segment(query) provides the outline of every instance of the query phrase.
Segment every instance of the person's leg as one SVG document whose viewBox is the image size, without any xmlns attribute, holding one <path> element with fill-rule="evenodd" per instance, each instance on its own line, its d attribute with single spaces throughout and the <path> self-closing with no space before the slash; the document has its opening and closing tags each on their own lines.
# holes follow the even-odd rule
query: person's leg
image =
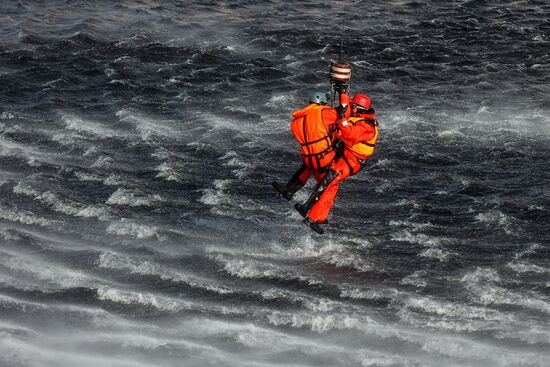
<svg viewBox="0 0 550 367">
<path fill-rule="evenodd" d="M 307 216 L 307 217 L 313 221 L 321 223 L 327 223 L 329 214 L 339 187 L 339 183 L 341 180 L 339 175 L 332 181 L 324 192 L 320 196 L 318 200 L 311 208 Z"/>
<path fill-rule="evenodd" d="M 330 169 L 320 178 L 312 193 L 306 201 L 302 204 L 296 204 L 295 207 L 298 212 L 304 217 L 306 217 L 308 213 L 313 206 L 320 198 L 324 191 L 328 188 L 330 184 L 335 178 L 338 174 L 336 170 Z M 316 177 L 318 180 L 320 176 L 316 175 Z"/>
<path fill-rule="evenodd" d="M 273 187 L 286 199 L 290 201 L 295 193 L 304 186 L 307 181 L 312 174 L 312 171 L 303 163 L 302 165 L 294 174 L 290 179 L 285 186 L 283 186 L 276 182 L 272 183 Z"/>
<path fill-rule="evenodd" d="M 339 186 L 340 182 L 357 173 L 361 170 L 361 164 L 353 154 L 352 152 L 346 149 L 340 158 L 334 161 L 328 174 L 323 179 L 308 200 L 302 209 L 301 214 L 308 213 L 307 217 L 312 221 L 321 223 L 327 221 L 329 214 L 334 202 Z"/>
<path fill-rule="evenodd" d="M 318 194 L 318 199 L 313 203 L 307 216 L 310 220 L 321 223 L 327 221 L 332 206 L 339 187 L 339 182 L 350 176 L 350 172 L 347 164 L 341 158 L 333 163 L 331 170 L 333 172 L 333 177 Z"/>
<path fill-rule="evenodd" d="M 291 178 L 286 185 L 286 189 L 292 195 L 302 188 L 306 184 L 307 180 L 312 176 L 312 172 L 304 162 L 302 165 Z"/>
</svg>

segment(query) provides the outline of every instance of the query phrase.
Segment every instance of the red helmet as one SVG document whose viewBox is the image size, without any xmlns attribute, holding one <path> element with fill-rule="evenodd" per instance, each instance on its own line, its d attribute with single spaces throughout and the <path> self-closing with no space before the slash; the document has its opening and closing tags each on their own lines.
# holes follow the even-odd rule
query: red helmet
<svg viewBox="0 0 550 367">
<path fill-rule="evenodd" d="M 371 101 L 369 97 L 367 95 L 363 94 L 356 94 L 353 98 L 352 103 L 364 109 L 369 109 L 371 106 Z"/>
</svg>

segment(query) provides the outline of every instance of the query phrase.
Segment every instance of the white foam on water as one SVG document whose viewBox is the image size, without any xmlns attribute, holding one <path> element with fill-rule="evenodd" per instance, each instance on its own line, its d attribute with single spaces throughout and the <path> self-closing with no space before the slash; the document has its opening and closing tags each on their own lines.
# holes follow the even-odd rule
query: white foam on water
<svg viewBox="0 0 550 367">
<path fill-rule="evenodd" d="M 81 132 L 101 138 L 124 137 L 125 133 L 111 128 L 108 126 L 108 122 L 104 123 L 92 121 L 75 115 L 63 113 L 61 115 L 61 119 L 64 124 L 66 129 L 74 131 Z"/>
<path fill-rule="evenodd" d="M 416 231 L 435 228 L 434 227 L 434 225 L 428 222 L 415 222 L 408 220 L 390 220 L 388 224 L 391 226 L 396 227 L 401 227 L 408 228 L 412 229 Z M 410 204 L 412 203 L 406 200 L 405 205 Z"/>
<path fill-rule="evenodd" d="M 33 146 L 29 146 L 5 139 L 3 135 L 0 135 L 0 156 L 11 156 L 26 159 L 28 165 L 35 167 L 39 166 L 42 164 L 61 165 L 62 159 L 55 154 L 45 152 Z M 67 157 L 64 158 L 66 161 Z"/>
<path fill-rule="evenodd" d="M 274 330 L 262 328 L 249 324 L 241 326 L 237 325 L 215 323 L 215 326 L 220 333 L 227 335 L 246 347 L 253 348 L 260 348 L 269 350 L 273 352 L 279 352 L 297 350 L 302 350 L 311 348 L 314 344 L 306 339 L 291 336 Z M 213 332 L 214 330 L 209 331 Z"/>
<path fill-rule="evenodd" d="M 75 318 L 92 325 L 94 329 L 99 328 L 110 330 L 114 330 L 118 332 L 124 330 L 132 330 L 138 332 L 145 330 L 154 330 L 155 328 L 150 325 L 146 325 L 137 321 L 126 320 L 118 315 L 112 314 L 98 307 L 92 307 L 81 304 L 70 304 L 58 302 L 50 302 L 43 304 L 39 302 L 24 300 L 13 297 L 0 294 L 0 304 L 9 305 L 10 308 L 20 308 L 26 312 L 38 314 L 51 315 L 61 315 L 65 317 Z M 44 332 L 36 331 L 42 337 L 51 336 L 51 331 L 47 330 Z"/>
<path fill-rule="evenodd" d="M 232 171 L 238 179 L 242 179 L 246 177 L 249 173 L 255 166 L 245 161 L 244 158 L 234 151 L 229 151 L 220 158 L 224 165 L 230 167 L 234 168 Z"/>
<path fill-rule="evenodd" d="M 422 358 L 422 365 L 440 366 L 442 357 L 450 358 L 461 366 L 465 365 L 480 366 L 494 365 L 503 366 L 514 366 L 525 365 L 542 367 L 547 365 L 550 356 L 534 352 L 517 349 L 513 349 L 508 346 L 499 346 L 465 335 L 434 330 L 433 326 L 427 325 L 425 329 L 415 329 L 399 324 L 378 323 L 373 320 L 369 319 L 359 328 L 369 335 L 373 335 L 390 341 L 394 338 L 408 343 L 407 350 L 417 346 L 424 352 L 428 352 L 427 356 Z"/>
<path fill-rule="evenodd" d="M 367 366 L 384 365 L 393 366 L 398 365 L 409 366 L 416 366 L 421 365 L 406 357 L 395 356 L 390 352 L 386 353 L 365 348 L 350 348 L 343 342 L 341 346 L 336 342 L 299 336 L 294 333 L 286 333 L 275 329 L 263 327 L 248 323 L 232 323 L 227 321 L 211 320 L 203 318 L 184 322 L 177 327 L 195 331 L 195 338 L 207 339 L 218 338 L 234 340 L 240 344 L 259 352 L 266 351 L 271 354 L 291 353 L 297 352 L 306 356 L 314 356 L 321 359 L 325 356 L 333 360 L 338 360 L 340 365 L 362 365 Z M 327 320 L 315 323 L 315 327 L 320 327 L 313 332 L 322 333 L 332 320 Z M 350 330 L 345 324 L 335 328 L 329 326 L 327 331 L 334 330 Z M 278 324 L 281 319 L 274 315 L 274 322 Z M 292 325 L 292 321 L 287 322 L 283 321 L 284 326 Z M 309 327 L 297 322 L 296 327 Z M 389 364 L 381 364 L 384 360 Z M 258 365 L 265 365 L 258 361 Z M 302 366 L 298 362 L 295 366 Z"/>
<path fill-rule="evenodd" d="M 521 307 L 545 313 L 550 315 L 550 302 L 541 295 L 536 294 L 532 292 L 517 293 L 506 289 L 494 284 L 502 280 L 496 271 L 492 269 L 478 267 L 475 271 L 464 275 L 461 280 L 465 287 L 469 292 L 470 298 L 474 301 L 483 305 L 507 305 Z"/>
<path fill-rule="evenodd" d="M 15 114 L 14 116 L 11 112 L 3 111 L 0 115 L 0 120 L 10 120 L 15 118 Z"/>
<path fill-rule="evenodd" d="M 170 181 L 181 182 L 180 176 L 178 172 L 178 169 L 172 167 L 168 162 L 165 162 L 155 167 L 155 171 L 156 170 L 160 172 L 156 175 L 156 178 L 161 178 L 167 180 L 165 181 Z"/>
<path fill-rule="evenodd" d="M 436 259 L 443 262 L 444 261 L 448 260 L 449 256 L 450 258 L 450 253 L 440 248 L 429 248 L 422 251 L 421 250 L 420 256 L 433 259 Z"/>
<path fill-rule="evenodd" d="M 0 230 L 0 237 L 7 241 L 16 241 L 21 240 L 21 237 L 16 234 L 12 233 L 9 229 L 7 230 Z"/>
<path fill-rule="evenodd" d="M 42 259 L 25 255 L 0 251 L 1 256 L 0 265 L 8 270 L 11 279 L 17 283 L 16 286 L 26 289 L 35 289 L 43 291 L 55 289 L 65 289 L 79 287 L 90 287 L 95 281 L 88 275 L 81 271 L 69 269 L 59 264 L 52 264 Z"/>
<path fill-rule="evenodd" d="M 160 160 L 169 160 L 172 155 L 172 154 L 169 150 L 164 147 L 159 147 L 155 149 L 154 153 L 151 153 L 151 157 L 153 157 Z"/>
<path fill-rule="evenodd" d="M 310 236 L 306 236 L 302 238 L 294 245 L 287 250 L 287 255 L 292 258 L 316 258 L 326 263 L 331 264 L 337 267 L 350 267 L 363 272 L 371 271 L 373 267 L 367 260 L 363 258 L 357 253 L 350 251 L 351 247 L 329 240 L 325 242 L 319 242 L 315 240 Z"/>
<path fill-rule="evenodd" d="M 244 106 L 233 104 L 235 105 L 227 105 L 223 107 L 224 112 L 225 111 L 241 113 L 245 113 L 246 114 L 250 113 L 250 109 L 248 106 Z M 231 99 L 227 99 L 227 101 L 231 101 Z M 238 99 L 233 99 L 234 101 Z"/>
<path fill-rule="evenodd" d="M 401 231 L 394 232 L 391 237 L 393 241 L 405 242 L 422 245 L 430 247 L 438 247 L 453 241 L 447 238 L 431 236 L 421 233 L 414 233 L 408 230 L 399 230 Z"/>
<path fill-rule="evenodd" d="M 291 280 L 297 280 L 311 284 L 319 284 L 319 280 L 309 274 L 304 274 L 279 264 L 277 260 L 284 260 L 288 257 L 270 254 L 266 255 L 258 254 L 254 254 L 254 256 L 248 256 L 251 254 L 245 254 L 235 253 L 230 251 L 221 253 L 219 248 L 214 248 L 212 252 L 206 255 L 211 259 L 219 263 L 228 274 L 244 279 L 265 278 L 271 278 Z"/>
<path fill-rule="evenodd" d="M 106 177 L 95 174 L 82 172 L 78 171 L 75 171 L 74 174 L 80 181 L 87 182 L 101 182 L 105 185 L 110 186 L 122 186 L 126 181 L 119 176 L 115 174 L 111 174 Z"/>
<path fill-rule="evenodd" d="M 0 303 L 12 306 L 17 306 L 31 312 L 37 311 L 42 311 L 47 310 L 50 306 L 46 305 L 36 302 L 18 299 L 14 297 L 5 295 L 0 293 Z"/>
<path fill-rule="evenodd" d="M 154 226 L 150 226 L 133 222 L 133 221 L 127 218 L 123 218 L 119 220 L 110 223 L 106 230 L 107 233 L 119 235 L 124 236 L 131 236 L 135 237 L 139 239 L 146 239 L 155 238 L 160 241 L 164 241 L 167 237 L 160 233 L 158 228 Z"/>
<path fill-rule="evenodd" d="M 363 322 L 360 319 L 346 315 L 336 315 L 332 314 L 328 315 L 300 314 L 296 313 L 290 314 L 277 311 L 274 311 L 267 315 L 269 323 L 276 326 L 286 326 L 294 328 L 307 328 L 318 333 L 322 333 L 334 330 L 342 330 L 359 329 Z"/>
<path fill-rule="evenodd" d="M 194 308 L 193 303 L 186 301 L 149 293 L 145 293 L 118 289 L 107 286 L 100 286 L 97 290 L 97 299 L 104 301 L 108 301 L 121 304 L 132 305 L 139 305 L 149 307 L 153 307 L 158 310 L 173 313 L 185 310 L 189 310 Z"/>
<path fill-rule="evenodd" d="M 90 156 L 95 155 L 99 153 L 99 149 L 98 148 L 94 146 L 89 146 L 83 154 L 83 156 L 87 157 Z"/>
<path fill-rule="evenodd" d="M 4 219 L 9 221 L 22 223 L 23 224 L 45 226 L 52 226 L 62 224 L 61 221 L 50 220 L 42 217 L 37 216 L 33 213 L 28 211 L 22 210 L 15 208 L 10 208 L 6 206 L 0 204 L 0 219 Z"/>
<path fill-rule="evenodd" d="M 378 159 L 374 162 L 369 165 L 369 166 L 371 169 L 376 167 L 379 168 L 390 168 L 396 165 L 397 161 L 392 159 L 386 158 L 381 158 L 379 159 Z"/>
<path fill-rule="evenodd" d="M 540 205 L 536 205 L 530 204 L 532 205 L 528 205 L 528 210 L 534 211 L 535 210 L 541 210 L 539 211 L 545 210 L 545 207 Z"/>
<path fill-rule="evenodd" d="M 363 367 L 393 367 L 398 366 L 407 367 L 430 366 L 435 366 L 430 363 L 426 361 L 421 361 L 415 358 L 408 357 L 391 354 L 385 354 L 378 352 L 367 350 L 360 350 L 355 353 L 359 356 L 360 364 Z"/>
<path fill-rule="evenodd" d="M 423 288 L 427 286 L 427 282 L 424 278 L 427 276 L 427 272 L 423 270 L 418 270 L 402 279 L 399 283 L 405 285 L 410 285 L 414 286 L 418 288 Z"/>
<path fill-rule="evenodd" d="M 209 114 L 205 114 L 203 117 L 204 121 L 200 122 L 203 124 L 207 124 L 216 131 L 218 131 L 221 129 L 233 130 L 237 131 L 242 132 L 243 128 L 243 124 L 242 121 L 234 119 L 230 119 L 226 117 L 223 118 L 219 116 Z"/>
<path fill-rule="evenodd" d="M 14 324 L 10 322 L 6 322 L 0 319 L 0 338 L 5 337 L 13 338 L 19 336 L 23 336 L 26 338 L 30 337 L 39 338 L 44 335 L 30 328 L 20 325 Z"/>
<path fill-rule="evenodd" d="M 97 158 L 95 162 L 93 162 L 90 166 L 90 168 L 111 168 L 114 162 L 113 158 L 109 156 L 102 155 Z"/>
<path fill-rule="evenodd" d="M 285 93 L 281 94 L 275 94 L 271 96 L 267 103 L 264 104 L 264 106 L 269 107 L 285 107 L 285 108 L 289 105 L 290 101 L 291 103 L 295 97 L 288 93 Z"/>
<path fill-rule="evenodd" d="M 550 303 L 548 300 L 540 299 L 538 295 L 530 295 L 511 292 L 501 287 L 489 286 L 479 286 L 474 289 L 469 288 L 472 293 L 472 298 L 476 301 L 484 305 L 506 305 L 517 306 L 542 312 L 550 315 Z"/>
<path fill-rule="evenodd" d="M 514 329 L 508 330 L 504 330 L 498 331 L 495 335 L 496 338 L 503 339 L 518 339 L 526 343 L 531 344 L 547 344 L 550 348 L 550 329 L 549 325 L 529 323 L 523 323 L 523 330 Z"/>
<path fill-rule="evenodd" d="M 472 272 L 467 273 L 462 277 L 461 281 L 470 284 L 477 284 L 481 282 L 486 282 L 495 283 L 501 281 L 501 277 L 495 269 L 478 267 Z"/>
<path fill-rule="evenodd" d="M 508 234 L 514 234 L 513 228 L 514 226 L 512 222 L 510 217 L 506 215 L 499 211 L 494 210 L 476 215 L 475 218 L 477 221 L 491 225 L 495 225 L 500 228 L 501 228 Z"/>
<path fill-rule="evenodd" d="M 111 252 L 104 252 L 99 257 L 97 263 L 100 268 L 127 271 L 133 274 L 147 275 L 156 276 L 162 279 L 177 282 L 183 282 L 193 287 L 201 288 L 221 294 L 228 294 L 235 292 L 226 286 L 216 284 L 212 279 L 204 279 L 194 276 L 186 274 L 150 261 L 133 258 L 127 255 Z"/>
<path fill-rule="evenodd" d="M 526 244 L 527 247 L 523 250 L 519 252 L 514 256 L 516 260 L 518 260 L 522 258 L 523 256 L 535 254 L 534 253 L 541 248 L 541 245 L 537 243 L 532 243 L 534 244 Z"/>
<path fill-rule="evenodd" d="M 227 187 L 233 180 L 224 180 L 218 179 L 213 182 L 213 188 L 211 189 L 208 188 L 203 190 L 203 194 L 199 200 L 203 204 L 214 206 L 222 204 L 231 204 L 231 199 L 224 191 Z"/>
<path fill-rule="evenodd" d="M 108 357 L 100 353 L 91 354 L 80 351 L 71 351 L 63 350 L 61 345 L 49 345 L 45 340 L 33 342 L 12 338 L 0 338 L 0 362 L 4 362 L 8 364 L 21 365 L 33 367 L 82 366 L 80 367 L 95 367 L 99 366 L 112 367 L 150 367 L 150 364 L 139 362 L 131 359 L 118 357 L 119 356 Z"/>
<path fill-rule="evenodd" d="M 407 222 L 393 222 L 394 225 L 405 223 L 409 226 L 413 226 L 412 230 L 405 229 L 394 232 L 391 236 L 394 241 L 404 242 L 422 245 L 426 247 L 425 249 L 421 251 L 419 255 L 423 257 L 435 259 L 442 261 L 447 261 L 452 254 L 445 249 L 445 245 L 451 244 L 453 243 L 453 239 L 442 237 L 431 236 L 421 233 L 415 233 L 413 232 L 426 226 L 419 223 L 415 229 L 414 226 L 415 224 Z"/>
<path fill-rule="evenodd" d="M 512 270 L 517 273 L 525 273 L 546 274 L 550 274 L 550 268 L 546 268 L 530 263 L 526 261 L 513 261 L 506 264 L 506 266 Z"/>
<path fill-rule="evenodd" d="M 535 352 L 520 352 L 516 350 L 511 350 L 505 347 L 498 347 L 464 338 L 440 335 L 437 337 L 427 337 L 425 341 L 422 341 L 422 349 L 427 352 L 461 361 L 465 363 L 476 365 L 518 366 L 522 365 L 537 366 L 541 367 L 546 366 L 550 363 L 550 358 Z"/>
<path fill-rule="evenodd" d="M 206 319 L 202 319 L 191 320 L 183 322 L 178 327 L 196 331 L 195 337 L 203 339 L 220 338 L 224 339 L 229 338 L 242 345 L 249 348 L 253 348 L 258 351 L 268 351 L 270 354 L 275 353 L 286 353 L 294 351 L 311 355 L 320 355 L 340 353 L 345 355 L 350 352 L 349 350 L 338 346 L 332 343 L 326 343 L 317 340 L 313 340 L 282 332 L 269 328 L 262 327 L 249 323 L 235 323 L 224 321 Z M 258 361 L 259 365 L 264 365 Z"/>
<path fill-rule="evenodd" d="M 21 182 L 13 188 L 13 192 L 17 194 L 21 194 L 32 197 L 36 200 L 46 205 L 55 211 L 78 217 L 89 218 L 96 218 L 102 221 L 107 221 L 111 220 L 111 215 L 107 207 L 100 205 L 85 205 L 71 199 L 61 198 L 56 194 L 50 191 L 39 192 L 27 184 Z"/>
<path fill-rule="evenodd" d="M 80 145 L 84 144 L 84 140 L 89 140 L 83 135 L 74 132 L 62 131 L 52 135 L 51 140 L 60 144 L 64 146 L 69 146 L 67 147 L 73 146 Z M 90 155 L 89 151 L 96 148 L 90 146 L 83 155 L 86 156 Z"/>
<path fill-rule="evenodd" d="M 74 174 L 80 181 L 102 182 L 104 181 L 104 178 L 97 175 L 83 172 L 75 171 Z"/>
<path fill-rule="evenodd" d="M 340 297 L 345 298 L 357 299 L 374 300 L 383 300 L 388 299 L 393 300 L 399 295 L 399 291 L 393 288 L 379 288 L 361 289 L 353 287 L 348 287 L 340 286 L 341 294 L 340 292 Z"/>
<path fill-rule="evenodd" d="M 387 192 L 391 192 L 394 190 L 395 184 L 391 181 L 387 180 L 377 185 L 374 190 L 375 190 L 376 193 L 382 194 Z"/>
<path fill-rule="evenodd" d="M 293 276 L 284 271 L 277 266 L 267 263 L 261 263 L 256 261 L 233 259 L 229 259 L 222 255 L 216 255 L 212 258 L 223 265 L 223 269 L 230 275 L 244 279 L 248 279 L 268 277 L 273 278 L 293 278 Z"/>
<path fill-rule="evenodd" d="M 106 204 L 111 205 L 125 205 L 133 207 L 145 206 L 147 207 L 164 202 L 160 195 L 156 194 L 152 195 L 145 195 L 141 193 L 136 190 L 132 190 L 121 188 L 119 188 L 107 199 Z"/>
<path fill-rule="evenodd" d="M 153 308 L 161 312 L 176 313 L 183 311 L 190 311 L 192 310 L 204 312 L 211 312 L 223 315 L 241 316 L 250 314 L 250 310 L 240 307 L 226 306 L 213 303 L 203 303 L 193 302 L 183 299 L 181 295 L 176 298 L 148 292 L 144 292 L 115 288 L 111 286 L 103 285 L 97 288 L 96 296 L 98 300 L 107 301 L 124 305 L 130 305 L 148 308 Z"/>
<path fill-rule="evenodd" d="M 475 306 L 442 300 L 431 297 L 415 295 L 403 297 L 399 300 L 400 308 L 398 313 L 403 320 L 415 324 L 425 326 L 438 326 L 439 328 L 450 329 L 454 331 L 466 331 L 489 330 L 496 328 L 504 328 L 517 322 L 516 317 L 512 314 L 506 314 L 490 308 Z M 431 317 L 427 322 L 424 315 L 430 315 Z"/>
<path fill-rule="evenodd" d="M 167 139 L 177 139 L 182 133 L 173 127 L 178 124 L 174 121 L 168 120 L 164 120 L 154 117 L 148 117 L 138 112 L 127 109 L 123 109 L 116 112 L 116 116 L 120 119 L 118 120 L 129 123 L 133 125 L 143 141 L 147 141 L 154 137 L 159 137 Z"/>
<path fill-rule="evenodd" d="M 111 174 L 103 181 L 105 185 L 112 186 L 117 186 L 121 185 L 127 181 L 118 175 L 114 174 Z"/>
<path fill-rule="evenodd" d="M 343 312 L 342 309 L 350 309 L 345 304 L 322 297 L 313 297 L 306 294 L 296 293 L 278 289 L 270 289 L 272 290 L 262 291 L 261 294 L 264 299 L 285 299 L 296 303 L 300 303 L 308 310 L 319 313 L 326 313 Z"/>
<path fill-rule="evenodd" d="M 397 206 L 399 207 L 412 205 L 415 208 L 419 208 L 420 206 L 418 203 L 413 200 L 409 199 L 401 199 L 392 204 L 392 205 Z M 393 220 L 389 222 L 392 223 L 402 223 L 404 222 L 394 221 Z"/>
<path fill-rule="evenodd" d="M 156 351 L 154 350 L 167 351 L 177 350 L 183 352 L 187 355 L 194 353 L 199 356 L 216 354 L 218 358 L 221 357 L 221 352 L 217 349 L 200 341 L 190 341 L 179 335 L 175 335 L 166 332 L 167 336 L 154 334 L 148 335 L 143 333 L 151 330 L 140 330 L 140 333 L 113 331 L 109 332 L 81 333 L 74 335 L 70 335 L 70 339 L 69 344 L 86 345 L 97 343 L 106 343 L 110 345 L 118 346 L 124 349 L 131 349 L 139 351 Z"/>
<path fill-rule="evenodd" d="M 466 138 L 465 134 L 459 131 L 455 130 L 444 130 L 446 131 L 439 132 L 437 136 L 438 136 L 439 139 L 446 141 L 452 142 L 458 140 L 462 140 Z"/>
</svg>

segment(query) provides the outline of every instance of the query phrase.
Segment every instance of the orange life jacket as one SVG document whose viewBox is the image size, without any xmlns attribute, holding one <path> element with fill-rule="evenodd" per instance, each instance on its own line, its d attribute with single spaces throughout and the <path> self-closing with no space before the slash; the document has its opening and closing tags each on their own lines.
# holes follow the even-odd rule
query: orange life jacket
<svg viewBox="0 0 550 367">
<path fill-rule="evenodd" d="M 313 170 L 319 170 L 327 167 L 333 160 L 335 153 L 332 146 L 332 136 L 335 131 L 328 131 L 322 119 L 322 111 L 330 107 L 313 103 L 302 109 L 292 113 L 294 118 L 290 126 L 293 134 L 295 138 L 301 145 L 300 151 L 306 165 Z"/>
<path fill-rule="evenodd" d="M 375 147 L 378 137 L 378 123 L 373 114 L 371 118 L 371 115 L 360 117 L 348 117 L 347 122 L 353 126 L 362 121 L 374 127 L 375 131 L 374 137 L 366 141 L 362 141 L 354 143 L 344 138 L 340 138 L 348 148 L 354 152 L 365 158 L 366 158 L 374 154 Z"/>
</svg>

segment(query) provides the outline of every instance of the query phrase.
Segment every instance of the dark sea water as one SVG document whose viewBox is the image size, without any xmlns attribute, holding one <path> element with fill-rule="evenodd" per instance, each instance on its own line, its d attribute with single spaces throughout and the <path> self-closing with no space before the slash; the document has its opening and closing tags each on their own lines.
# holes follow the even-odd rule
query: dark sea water
<svg viewBox="0 0 550 367">
<path fill-rule="evenodd" d="M 492 366 L 550 366 L 550 5 L 549 1 L 236 1 L 112 1 L 5 0 L 0 3 L 0 366 Z M 289 129 L 290 113 L 303 106 L 309 92 L 329 89 L 328 64 L 338 57 L 340 37 L 344 37 L 344 58 L 353 66 L 352 91 L 370 94 L 381 125 L 379 146 L 367 169 L 343 183 L 324 237 L 310 231 L 289 203 L 272 193 L 271 180 L 286 181 L 301 163 Z M 295 202 L 306 199 L 311 185 L 297 194 Z"/>
</svg>

